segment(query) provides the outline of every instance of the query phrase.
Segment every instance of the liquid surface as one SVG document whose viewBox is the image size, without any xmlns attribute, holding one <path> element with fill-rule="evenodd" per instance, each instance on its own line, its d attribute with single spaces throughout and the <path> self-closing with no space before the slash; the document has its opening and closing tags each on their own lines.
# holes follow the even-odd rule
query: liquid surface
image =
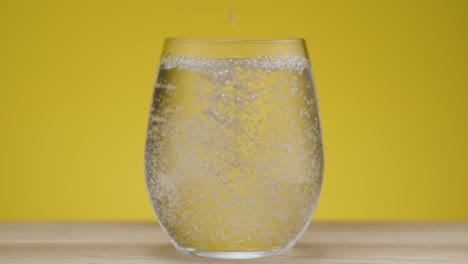
<svg viewBox="0 0 468 264">
<path fill-rule="evenodd" d="M 318 111 L 308 59 L 296 56 L 269 56 L 221 59 L 168 54 L 162 59 L 153 98 L 148 127 L 145 157 L 145 169 L 149 193 L 160 222 L 176 244 L 181 247 L 211 250 L 266 250 L 285 247 L 297 238 L 310 221 L 321 187 L 323 164 L 322 144 Z"/>
</svg>

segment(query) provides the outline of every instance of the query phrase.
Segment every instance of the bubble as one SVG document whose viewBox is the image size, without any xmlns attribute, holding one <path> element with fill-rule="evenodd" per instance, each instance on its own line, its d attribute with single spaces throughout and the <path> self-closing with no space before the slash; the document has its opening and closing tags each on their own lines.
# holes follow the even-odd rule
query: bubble
<svg viewBox="0 0 468 264">
<path fill-rule="evenodd" d="M 309 69 L 309 63 L 307 59 L 299 56 L 285 55 L 277 55 L 261 56 L 249 58 L 232 58 L 228 59 L 222 58 L 215 58 L 191 56 L 177 55 L 169 53 L 162 58 L 160 65 L 162 69 L 171 69 L 176 68 L 180 70 L 190 70 L 194 71 L 207 70 L 211 71 L 216 70 L 221 70 L 212 75 L 215 79 L 220 77 L 229 73 L 229 69 L 233 69 L 237 66 L 244 69 L 263 70 L 271 72 L 274 71 L 282 71 L 287 70 L 301 72 L 305 69 Z"/>
<path fill-rule="evenodd" d="M 250 95 L 248 99 L 249 102 L 251 102 L 257 99 L 258 98 L 258 94 L 256 93 L 254 93 Z"/>
</svg>

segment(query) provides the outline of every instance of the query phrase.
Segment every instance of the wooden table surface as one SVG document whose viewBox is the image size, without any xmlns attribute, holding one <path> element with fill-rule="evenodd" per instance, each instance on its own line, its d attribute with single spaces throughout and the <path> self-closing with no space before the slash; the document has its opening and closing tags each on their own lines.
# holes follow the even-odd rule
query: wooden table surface
<svg viewBox="0 0 468 264">
<path fill-rule="evenodd" d="M 468 222 L 464 223 L 333 223 L 313 222 L 308 230 L 293 249 L 280 256 L 254 260 L 232 261 L 213 260 L 181 254 L 173 248 L 168 239 L 156 223 L 0 223 L 0 263 L 78 263 L 82 264 L 131 263 L 150 263 L 154 264 L 165 263 L 232 263 L 236 262 L 251 263 L 326 263 L 331 264 L 354 263 L 377 263 L 381 264 L 394 263 L 422 264 L 445 263 L 468 263 Z"/>
</svg>

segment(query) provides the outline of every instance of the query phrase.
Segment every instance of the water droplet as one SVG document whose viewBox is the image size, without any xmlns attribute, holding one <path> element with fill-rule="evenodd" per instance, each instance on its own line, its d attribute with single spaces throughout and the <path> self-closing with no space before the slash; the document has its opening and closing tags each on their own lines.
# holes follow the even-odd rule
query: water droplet
<svg viewBox="0 0 468 264">
<path fill-rule="evenodd" d="M 230 8 L 229 11 L 229 25 L 230 23 L 231 27 L 235 27 L 236 25 L 237 19 L 236 14 L 236 10 L 234 8 Z"/>
</svg>

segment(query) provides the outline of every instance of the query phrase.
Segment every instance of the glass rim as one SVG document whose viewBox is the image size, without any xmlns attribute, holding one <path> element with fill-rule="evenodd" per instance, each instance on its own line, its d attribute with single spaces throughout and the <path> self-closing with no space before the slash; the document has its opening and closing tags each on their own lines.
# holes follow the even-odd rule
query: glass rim
<svg viewBox="0 0 468 264">
<path fill-rule="evenodd" d="M 170 37 L 165 39 L 166 42 L 172 41 L 177 42 L 198 42 L 219 43 L 268 43 L 301 42 L 305 42 L 305 38 L 213 38 L 193 37 Z"/>
</svg>

